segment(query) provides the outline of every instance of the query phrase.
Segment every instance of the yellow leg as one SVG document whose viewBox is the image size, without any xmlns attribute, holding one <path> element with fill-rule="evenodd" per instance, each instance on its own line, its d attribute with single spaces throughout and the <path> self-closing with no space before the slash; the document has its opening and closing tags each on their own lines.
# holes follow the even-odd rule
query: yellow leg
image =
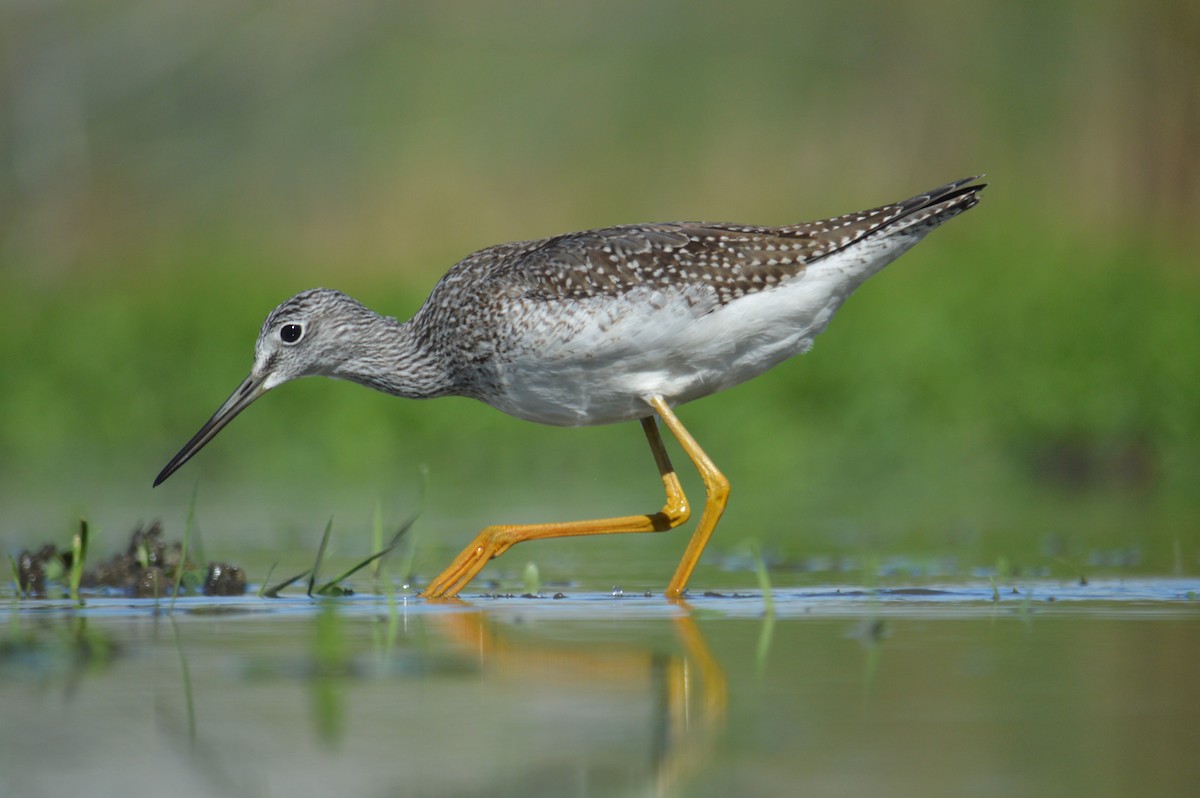
<svg viewBox="0 0 1200 798">
<path fill-rule="evenodd" d="M 666 590 L 666 597 L 677 598 L 681 596 L 693 571 L 727 504 L 730 488 L 729 482 L 700 447 L 661 397 L 655 396 L 648 399 L 699 471 L 706 490 L 706 502 L 696 529 Z"/>
<path fill-rule="evenodd" d="M 653 418 L 644 418 L 642 424 L 666 490 L 666 503 L 659 513 L 580 521 L 525 525 L 498 525 L 485 528 L 421 594 L 428 599 L 455 595 L 469 584 L 489 560 L 499 556 L 519 542 L 570 536 L 664 531 L 675 528 L 688 520 L 690 509 Z M 668 598 L 679 598 L 729 500 L 729 483 L 686 429 L 661 396 L 651 396 L 647 400 L 676 438 L 698 470 L 706 488 L 706 502 L 699 523 L 665 592 Z"/>
<path fill-rule="evenodd" d="M 655 421 L 651 416 L 642 420 L 642 425 L 660 473 L 666 494 L 666 502 L 660 511 L 653 514 L 580 521 L 525 525 L 500 525 L 484 528 L 443 572 L 428 585 L 421 595 L 428 598 L 438 598 L 455 595 L 471 581 L 489 560 L 499 556 L 515 544 L 531 540 L 583 535 L 664 531 L 679 526 L 690 517 L 690 509 L 677 476 L 671 464 Z"/>
</svg>

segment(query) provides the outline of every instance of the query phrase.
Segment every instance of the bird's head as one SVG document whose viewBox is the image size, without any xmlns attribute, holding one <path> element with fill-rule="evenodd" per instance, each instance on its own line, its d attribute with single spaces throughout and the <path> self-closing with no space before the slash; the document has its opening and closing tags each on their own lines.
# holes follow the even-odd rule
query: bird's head
<svg viewBox="0 0 1200 798">
<path fill-rule="evenodd" d="M 320 374 L 333 375 L 349 355 L 346 340 L 355 329 L 380 318 L 349 296 L 331 289 L 318 288 L 302 292 L 280 304 L 266 318 L 256 342 L 254 364 L 250 374 L 212 416 L 164 468 L 155 479 L 154 486 L 159 485 L 195 454 L 238 414 L 267 391 L 296 378 Z"/>
</svg>

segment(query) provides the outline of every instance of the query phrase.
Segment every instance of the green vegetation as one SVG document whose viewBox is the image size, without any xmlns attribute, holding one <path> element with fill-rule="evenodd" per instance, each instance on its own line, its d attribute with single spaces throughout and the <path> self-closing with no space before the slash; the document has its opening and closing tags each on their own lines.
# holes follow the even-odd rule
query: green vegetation
<svg viewBox="0 0 1200 798">
<path fill-rule="evenodd" d="M 312 567 L 278 583 L 268 586 L 270 578 L 277 563 L 271 565 L 258 592 L 259 597 L 277 598 L 282 590 L 307 577 L 307 595 L 324 597 L 350 595 L 354 591 L 343 584 L 357 573 L 373 564 L 379 565 L 405 539 L 417 518 L 416 513 L 402 524 L 386 545 L 342 571 L 336 578 L 322 582 L 318 582 L 318 575 L 325 560 L 334 527 L 332 518 L 327 522 L 317 549 Z M 374 581 L 379 582 L 379 570 L 374 571 Z M 390 595 L 391 591 L 389 586 L 384 592 Z M 382 524 L 381 517 L 377 514 L 378 523 Z"/>
<path fill-rule="evenodd" d="M 770 650 L 773 637 L 775 621 L 775 609 L 772 589 L 768 567 L 760 547 L 757 543 L 751 543 L 750 552 L 754 562 L 754 568 L 759 590 L 761 591 L 763 606 L 763 620 L 760 630 L 756 652 L 756 663 L 760 678 L 770 658 Z"/>
<path fill-rule="evenodd" d="M 88 548 L 89 536 L 89 527 L 86 519 L 80 519 L 78 532 L 73 536 L 72 542 L 71 559 L 68 580 L 70 598 L 74 601 L 82 603 L 79 592 L 80 585 L 82 580 Z"/>
<path fill-rule="evenodd" d="M 180 593 L 180 588 L 187 570 L 184 566 L 188 561 L 189 547 L 196 525 L 196 505 L 198 494 L 198 482 L 193 488 L 182 539 L 179 560 L 180 566 L 175 569 L 175 577 L 171 595 L 170 612 L 174 610 L 175 602 Z"/>
<path fill-rule="evenodd" d="M 345 730 L 347 715 L 346 701 L 342 694 L 344 681 L 350 673 L 350 647 L 346 638 L 345 622 L 338 612 L 338 602 L 323 598 L 320 603 L 314 622 L 312 658 L 313 662 L 313 676 L 310 682 L 312 701 L 312 721 L 316 735 L 325 746 L 336 747 L 341 740 Z"/>
<path fill-rule="evenodd" d="M 183 693 L 186 717 L 188 745 L 191 750 L 195 750 L 196 744 L 196 723 L 195 706 L 189 665 L 178 626 L 173 616 L 170 619 L 174 646 L 179 660 L 180 668 L 180 685 Z M 174 604 L 174 599 L 178 594 L 179 583 L 177 579 L 172 600 L 172 611 Z M 186 531 L 185 533 L 185 554 L 186 552 Z"/>
<path fill-rule="evenodd" d="M 525 566 L 522 575 L 522 583 L 524 595 L 540 595 L 542 586 L 539 569 L 535 561 L 528 561 Z"/>
<path fill-rule="evenodd" d="M 430 573 L 482 524 L 636 511 L 657 501 L 653 465 L 634 426 L 580 430 L 538 428 L 463 399 L 407 403 L 344 384 L 307 379 L 261 401 L 186 467 L 191 473 L 151 493 L 152 475 L 246 374 L 260 320 L 279 301 L 305 286 L 334 285 L 397 317 L 413 313 L 436 278 L 459 257 L 487 244 L 612 223 L 677 217 L 777 223 L 857 210 L 981 170 L 991 183 L 980 207 L 939 231 L 853 297 L 811 353 L 751 383 L 680 410 L 685 423 L 733 482 L 733 502 L 712 546 L 728 552 L 752 537 L 789 561 L 810 556 L 956 555 L 965 568 L 1006 558 L 1017 573 L 1065 559 L 1094 572 L 1120 551 L 1139 569 L 1196 573 L 1200 551 L 1199 317 L 1197 131 L 1182 114 L 1200 71 L 1190 4 L 1072 3 L 868 4 L 849 14 L 833 3 L 702 8 L 675 2 L 588 12 L 537 2 L 520 12 L 489 5 L 333 14 L 320 26 L 288 26 L 285 9 L 265 9 L 254 27 L 210 16 L 220 48 L 148 14 L 144 37 L 193 55 L 167 66 L 147 50 L 93 64 L 85 47 L 76 66 L 94 78 L 73 83 L 29 55 L 16 17 L 6 110 L 18 115 L 1 142 L 0 361 L 8 378 L 0 395 L 0 543 L 24 545 L 71 508 L 178 517 L 189 480 L 203 480 L 208 537 L 257 549 L 285 550 L 331 513 L 364 530 L 374 496 L 404 504 L 429 466 L 429 495 L 415 567 Z M 663 540 L 571 543 L 577 548 L 619 545 L 635 560 L 659 556 L 666 575 L 680 543 Z M 65 13 L 40 23 L 87 41 L 108 28 Z M 34 88 L 60 99 L 61 118 L 9 99 Z M 681 467 L 694 504 L 700 483 Z M 561 575 L 539 551 L 544 578 Z"/>
</svg>

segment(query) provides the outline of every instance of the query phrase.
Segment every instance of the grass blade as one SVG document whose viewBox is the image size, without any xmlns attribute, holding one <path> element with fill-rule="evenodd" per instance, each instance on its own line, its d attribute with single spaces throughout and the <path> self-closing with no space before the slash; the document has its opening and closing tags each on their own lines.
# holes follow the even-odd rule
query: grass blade
<svg viewBox="0 0 1200 798">
<path fill-rule="evenodd" d="M 331 535 L 332 527 L 332 516 L 328 522 L 324 531 L 316 556 L 313 567 L 309 572 L 309 577 L 307 591 L 307 596 L 312 597 L 314 593 L 314 585 Z"/>
<path fill-rule="evenodd" d="M 184 694 L 189 746 L 194 750 L 196 745 L 196 719 L 193 694 L 188 663 L 181 640 L 178 627 L 173 616 L 170 620 L 174 638 L 174 642 L 180 665 L 182 686 Z"/>
<path fill-rule="evenodd" d="M 271 587 L 260 590 L 260 595 L 267 598 L 277 598 L 280 591 L 304 578 L 310 575 L 312 569 L 307 569 Z"/>
<path fill-rule="evenodd" d="M 320 603 L 315 622 L 313 649 L 315 677 L 311 680 L 313 703 L 313 721 L 319 740 L 327 747 L 336 747 L 342 741 L 346 724 L 347 708 L 342 685 L 350 669 L 350 654 L 345 632 L 345 622 L 339 614 L 336 602 L 325 600 Z"/>
<path fill-rule="evenodd" d="M 371 550 L 377 552 L 383 549 L 383 514 L 381 502 L 377 499 L 375 504 L 372 522 L 372 541 Z M 380 558 L 375 561 L 375 566 L 373 574 L 373 579 L 377 582 L 382 575 L 383 559 Z"/>
<path fill-rule="evenodd" d="M 276 560 L 269 568 L 267 573 L 260 584 L 257 594 L 258 599 L 266 596 L 270 578 L 278 564 Z"/>
<path fill-rule="evenodd" d="M 73 537 L 72 548 L 72 562 L 69 577 L 69 595 L 72 600 L 82 603 L 79 596 L 79 588 L 82 578 L 88 548 L 89 528 L 86 519 L 81 518 L 79 532 Z"/>
<path fill-rule="evenodd" d="M 752 542 L 750 548 L 753 558 L 757 580 L 763 597 L 763 620 L 756 651 L 756 665 L 758 673 L 761 677 L 768 660 L 772 641 L 775 618 L 773 594 L 768 571 L 761 549 L 757 542 Z"/>
<path fill-rule="evenodd" d="M 186 566 L 189 550 L 189 544 L 192 532 L 195 526 L 195 514 L 198 490 L 198 480 L 194 485 L 186 518 L 181 547 L 180 558 L 175 570 L 175 578 L 168 614 L 173 613 L 175 602 L 178 597 L 184 571 Z"/>
<path fill-rule="evenodd" d="M 772 588 L 767 567 L 760 547 L 757 542 L 749 544 L 754 561 L 754 565 L 757 581 L 763 597 L 764 614 L 774 616 L 774 605 Z"/>
<path fill-rule="evenodd" d="M 334 579 L 323 584 L 314 591 L 319 595 L 324 595 L 341 592 L 340 583 L 367 566 L 374 562 L 379 562 L 394 550 L 404 538 L 417 520 L 419 513 L 416 513 L 404 522 L 385 547 L 359 562 Z M 310 579 L 310 596 L 313 592 L 313 580 Z M 326 541 L 322 540 L 322 550 Z M 319 552 L 318 563 L 320 558 Z"/>
</svg>

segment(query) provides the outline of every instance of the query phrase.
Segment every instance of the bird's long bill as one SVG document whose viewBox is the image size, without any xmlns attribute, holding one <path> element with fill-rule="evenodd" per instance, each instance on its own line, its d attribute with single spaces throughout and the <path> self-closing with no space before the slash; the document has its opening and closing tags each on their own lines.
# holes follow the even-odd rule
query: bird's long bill
<svg viewBox="0 0 1200 798">
<path fill-rule="evenodd" d="M 170 461 L 157 476 L 154 482 L 155 488 L 164 481 L 209 442 L 225 426 L 244 409 L 265 392 L 264 383 L 265 377 L 259 377 L 251 374 L 234 392 L 213 415 Z"/>
</svg>

